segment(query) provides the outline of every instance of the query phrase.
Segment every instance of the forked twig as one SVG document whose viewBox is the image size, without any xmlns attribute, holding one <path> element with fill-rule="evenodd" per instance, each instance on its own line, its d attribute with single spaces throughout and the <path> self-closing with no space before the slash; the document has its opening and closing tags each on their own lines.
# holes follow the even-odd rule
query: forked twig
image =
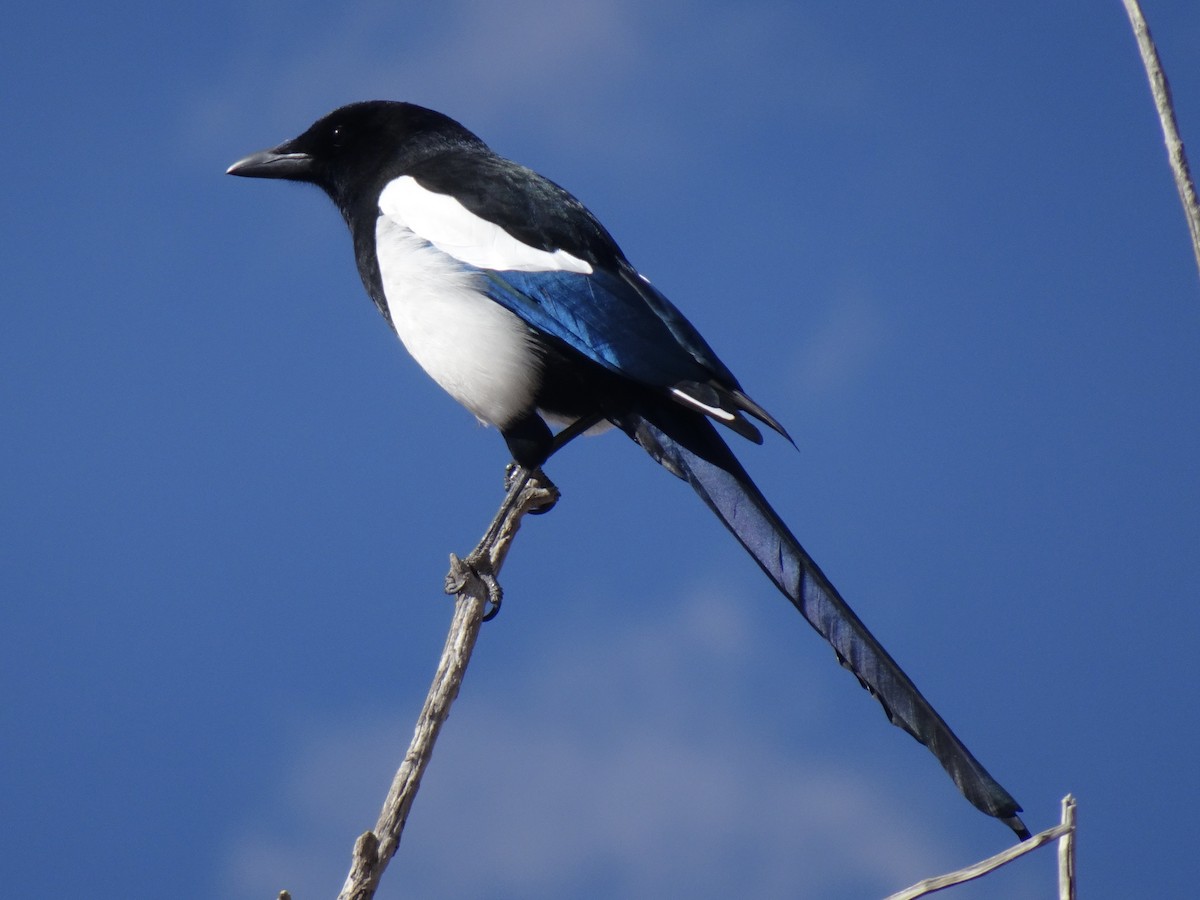
<svg viewBox="0 0 1200 900">
<path fill-rule="evenodd" d="M 1074 900 L 1075 894 L 1074 862 L 1075 800 L 1070 794 L 1062 800 L 1062 819 L 1060 824 L 1037 834 L 991 857 L 951 873 L 926 879 L 906 889 L 888 896 L 885 900 L 912 900 L 980 877 L 1006 864 L 1055 840 L 1062 840 L 1059 850 L 1060 862 L 1060 900 Z"/>
</svg>

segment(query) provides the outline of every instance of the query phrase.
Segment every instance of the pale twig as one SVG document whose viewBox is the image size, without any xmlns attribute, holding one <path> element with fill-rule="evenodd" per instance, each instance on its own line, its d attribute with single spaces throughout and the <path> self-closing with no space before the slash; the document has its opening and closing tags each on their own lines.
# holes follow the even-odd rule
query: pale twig
<svg viewBox="0 0 1200 900">
<path fill-rule="evenodd" d="M 1200 271 L 1200 204 L 1190 172 L 1184 145 L 1177 128 L 1169 84 L 1147 24 L 1137 0 L 1123 0 L 1124 5 L 1135 35 L 1143 63 L 1146 70 L 1164 136 L 1170 164 L 1187 219 L 1198 269 Z"/>
<path fill-rule="evenodd" d="M 447 578 L 447 592 L 456 595 L 454 615 L 433 682 L 419 717 L 411 744 L 395 776 L 374 830 L 362 834 L 355 843 L 350 871 L 338 900 L 371 900 L 385 868 L 396 851 L 410 809 L 439 732 L 458 693 L 488 604 L 495 602 L 498 596 L 494 580 L 504 561 L 523 516 L 532 509 L 545 508 L 557 499 L 557 491 L 523 469 L 517 469 L 499 516 L 465 563 L 451 555 L 452 568 Z"/>
<path fill-rule="evenodd" d="M 989 858 L 951 873 L 926 879 L 906 889 L 888 896 L 885 900 L 913 900 L 940 890 L 978 878 L 1052 841 L 1062 838 L 1073 837 L 1075 801 L 1069 794 L 1063 801 L 1063 821 L 1058 825 L 1037 834 Z M 1073 897 L 1073 865 L 1071 878 L 1072 884 L 1070 897 Z"/>
<path fill-rule="evenodd" d="M 1060 840 L 1058 849 L 1059 865 L 1059 884 L 1060 900 L 1076 900 L 1075 882 L 1076 800 L 1070 793 L 1062 800 L 1062 825 L 1070 828 Z"/>
</svg>

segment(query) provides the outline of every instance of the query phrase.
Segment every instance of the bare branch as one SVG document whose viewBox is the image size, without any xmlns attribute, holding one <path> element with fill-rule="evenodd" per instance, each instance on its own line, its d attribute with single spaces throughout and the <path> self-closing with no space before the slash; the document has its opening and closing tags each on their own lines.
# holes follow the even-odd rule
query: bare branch
<svg viewBox="0 0 1200 900">
<path fill-rule="evenodd" d="M 451 555 L 452 568 L 447 578 L 447 592 L 456 595 L 455 611 L 446 641 L 428 696 L 420 713 L 411 744 L 395 776 L 374 830 L 362 834 L 355 843 L 350 871 L 338 900 L 371 900 L 385 868 L 396 851 L 409 812 L 438 735 L 459 690 L 488 604 L 498 604 L 499 588 L 495 581 L 524 515 L 531 510 L 548 508 L 557 498 L 557 491 L 542 476 L 517 468 L 512 474 L 511 486 L 497 516 L 474 551 L 465 562 Z"/>
<path fill-rule="evenodd" d="M 1163 132 L 1170 164 L 1187 219 L 1198 269 L 1200 272 L 1200 206 L 1189 168 L 1185 149 L 1177 128 L 1169 84 L 1147 24 L 1137 0 L 1122 0 L 1133 29 L 1147 74 Z"/>
<path fill-rule="evenodd" d="M 951 873 L 926 879 L 906 889 L 888 896 L 885 900 L 912 900 L 980 877 L 1052 841 L 1062 838 L 1073 837 L 1075 801 L 1069 794 L 1063 801 L 1063 819 L 1062 823 L 1033 836 L 989 858 Z M 1073 868 L 1072 864 L 1071 892 L 1069 896 L 1073 898 Z M 1062 878 L 1060 873 L 1060 887 Z"/>
</svg>

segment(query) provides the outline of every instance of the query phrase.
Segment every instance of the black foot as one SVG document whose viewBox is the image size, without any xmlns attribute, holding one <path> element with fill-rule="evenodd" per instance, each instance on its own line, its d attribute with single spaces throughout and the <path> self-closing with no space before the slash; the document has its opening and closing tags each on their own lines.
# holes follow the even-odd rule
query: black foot
<svg viewBox="0 0 1200 900">
<path fill-rule="evenodd" d="M 450 557 L 451 567 L 445 579 L 445 592 L 450 595 L 455 595 L 464 590 L 471 579 L 478 579 L 483 585 L 487 593 L 483 622 L 491 621 L 499 613 L 503 598 L 503 593 L 492 569 L 490 561 L 484 556 L 469 556 L 464 560 L 452 553 Z"/>
<path fill-rule="evenodd" d="M 552 510 L 560 497 L 560 493 L 556 486 L 551 482 L 541 469 L 536 469 L 531 477 L 535 477 L 551 496 L 547 502 L 539 506 L 529 509 L 528 514 L 533 515 L 542 515 Z M 505 469 L 504 487 L 506 492 L 510 492 L 513 488 L 515 479 L 525 470 L 516 462 L 510 462 Z"/>
</svg>

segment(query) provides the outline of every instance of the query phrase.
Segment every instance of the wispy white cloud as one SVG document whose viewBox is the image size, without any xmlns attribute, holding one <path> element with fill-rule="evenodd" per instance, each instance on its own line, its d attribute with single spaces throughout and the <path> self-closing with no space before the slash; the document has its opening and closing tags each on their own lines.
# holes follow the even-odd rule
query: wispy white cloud
<svg viewBox="0 0 1200 900">
<path fill-rule="evenodd" d="M 332 107 L 358 99 L 381 98 L 406 99 L 445 109 L 477 126 L 500 117 L 524 116 L 541 127 L 574 115 L 591 100 L 592 85 L 605 85 L 607 90 L 637 76 L 634 53 L 638 35 L 627 19 L 631 4 L 594 2 L 563 4 L 545 0 L 520 0 L 504 4 L 462 0 L 432 15 L 394 4 L 359 2 L 330 7 L 324 14 L 308 10 L 307 29 L 277 28 L 277 21 L 292 21 L 289 4 L 257 4 L 245 9 L 246 20 L 238 25 L 224 72 L 187 108 L 185 127 L 188 142 L 249 130 L 250 119 L 269 119 L 270 131 L 296 129 Z M 263 46 L 277 40 L 285 46 Z"/>
<path fill-rule="evenodd" d="M 335 105 L 366 98 L 405 99 L 442 109 L 487 136 L 518 119 L 523 131 L 604 157 L 643 159 L 654 153 L 678 154 L 689 143 L 673 124 L 673 116 L 684 115 L 690 128 L 714 126 L 713 142 L 724 142 L 747 118 L 803 115 L 806 110 L 843 111 L 857 106 L 867 85 L 862 73 L 851 71 L 820 24 L 785 4 L 756 4 L 732 9 L 684 0 L 649 7 L 631 0 L 587 0 L 565 4 L 549 0 L 516 0 L 502 5 L 481 0 L 450 0 L 432 11 L 367 0 L 325 8 L 302 8 L 271 0 L 245 6 L 242 21 L 233 24 L 227 60 L 216 77 L 185 108 L 182 147 L 192 152 L 217 138 L 223 143 L 254 130 L 281 139 Z M 610 123 L 615 116 L 626 120 L 614 130 Z"/>
<path fill-rule="evenodd" d="M 840 290 L 827 310 L 823 321 L 818 321 L 799 349 L 793 377 L 799 390 L 810 396 L 820 397 L 838 392 L 851 385 L 868 370 L 885 348 L 887 341 L 887 323 L 885 315 L 865 288 L 851 286 Z"/>
<path fill-rule="evenodd" d="M 918 861 L 933 871 L 938 855 L 931 840 L 887 803 L 887 794 L 865 777 L 824 760 L 797 758 L 797 748 L 776 740 L 753 717 L 764 713 L 726 704 L 720 720 L 693 684 L 717 668 L 723 680 L 745 679 L 753 669 L 757 643 L 733 603 L 693 599 L 663 612 L 654 622 L 528 661 L 524 683 L 472 686 L 478 693 L 448 724 L 395 864 L 386 879 L 400 895 L 427 897 L 755 896 L 830 895 L 851 876 L 855 884 L 900 885 Z M 254 822 L 231 834 L 226 869 L 226 897 L 268 896 L 283 887 L 308 896 L 340 883 L 353 837 L 370 824 L 410 728 L 396 716 L 315 724 L 282 770 L 278 793 L 284 827 Z"/>
</svg>

